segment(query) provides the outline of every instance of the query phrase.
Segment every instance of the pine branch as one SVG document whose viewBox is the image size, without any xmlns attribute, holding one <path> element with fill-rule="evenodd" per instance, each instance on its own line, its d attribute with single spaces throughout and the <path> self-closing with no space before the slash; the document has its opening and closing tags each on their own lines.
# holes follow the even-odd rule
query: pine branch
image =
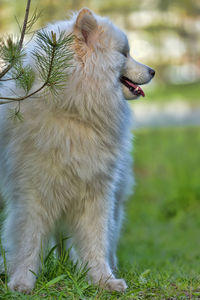
<svg viewBox="0 0 200 300">
<path fill-rule="evenodd" d="M 33 26 L 37 21 L 40 17 L 42 13 L 42 11 L 40 11 L 38 12 L 37 8 L 36 8 L 33 13 L 30 19 L 28 20 L 26 28 L 26 34 L 30 34 L 32 33 L 31 30 Z"/>
<path fill-rule="evenodd" d="M 5 76 L 6 73 L 11 69 L 12 65 L 11 64 L 7 66 L 0 74 L 0 78 L 3 78 L 1 77 Z"/>
<path fill-rule="evenodd" d="M 23 45 L 24 35 L 25 37 L 26 30 L 28 19 L 30 8 L 31 0 L 28 0 L 27 3 L 26 10 L 25 14 L 24 21 L 22 29 L 21 36 L 19 43 L 19 49 L 21 50 Z"/>
<path fill-rule="evenodd" d="M 23 50 L 21 50 L 21 55 L 20 56 L 19 43 L 16 43 L 15 51 L 13 51 L 12 47 L 7 44 L 13 43 L 11 37 L 8 37 L 8 39 L 6 41 L 0 40 L 0 56 L 4 58 L 3 60 L 6 62 L 11 62 L 14 68 L 16 68 L 16 66 L 15 64 L 20 62 L 20 61 L 23 57 Z M 26 27 L 26 34 L 35 33 L 30 31 L 32 27 L 38 19 L 41 14 L 37 12 L 37 9 L 35 9 L 34 13 L 28 21 Z M 23 73 L 23 69 L 20 69 L 18 73 L 13 76 L 6 78 L 2 78 L 1 77 L 0 82 L 3 82 L 13 80 L 17 80 Z M 15 17 L 17 24 L 21 33 L 22 33 L 22 28 L 21 28 L 18 20 L 17 17 Z M 4 74 L 5 76 L 7 72 L 7 67 Z M 28 41 L 27 44 L 29 43 Z"/>
<path fill-rule="evenodd" d="M 29 15 L 31 0 L 28 0 L 27 2 L 24 20 L 22 29 L 19 25 L 21 33 L 20 40 L 15 43 L 10 36 L 6 41 L 0 40 L 0 55 L 5 63 L 5 65 L 8 64 L 0 74 L 0 82 L 3 81 L 15 80 L 17 86 L 25 91 L 24 95 L 17 97 L 5 97 L 0 95 L 0 105 L 18 101 L 17 102 L 19 103 L 24 100 L 33 96 L 41 91 L 45 88 L 55 95 L 59 93 L 57 91 L 64 87 L 67 79 L 67 69 L 70 65 L 68 63 L 72 57 L 72 53 L 69 46 L 73 39 L 72 35 L 66 37 L 64 32 L 59 32 L 59 37 L 57 38 L 54 32 L 49 33 L 44 31 L 39 31 L 37 34 L 35 50 L 32 54 L 35 61 L 34 65 L 37 67 L 41 85 L 39 88 L 34 91 L 30 92 L 35 79 L 35 73 L 32 68 L 32 66 L 23 66 L 23 58 L 25 54 L 23 50 L 23 43 L 25 34 L 30 32 L 33 25 L 37 20 L 39 16 L 35 10 L 30 20 L 28 19 Z M 11 69 L 11 77 L 3 78 Z M 15 115 L 21 113 L 17 109 Z M 18 105 L 20 111 L 20 105 L 19 106 Z"/>
<path fill-rule="evenodd" d="M 33 96 L 42 90 L 47 87 L 52 91 L 50 92 L 56 93 L 58 88 L 62 88 L 67 78 L 67 70 L 66 70 L 69 66 L 69 62 L 72 57 L 72 53 L 69 47 L 73 40 L 73 35 L 65 36 L 64 32 L 61 32 L 57 40 L 56 35 L 52 30 L 51 34 L 43 30 L 43 31 L 37 33 L 37 37 L 36 41 L 37 45 L 35 50 L 33 53 L 38 71 L 41 79 L 44 83 L 36 90 L 31 93 L 25 95 L 17 98 L 13 97 L 0 97 L 0 99 L 5 101 L 0 101 L 0 105 L 18 101 L 22 101 Z M 19 84 L 23 89 L 26 89 L 26 86 L 22 80 Z"/>
<path fill-rule="evenodd" d="M 31 97 L 42 90 L 47 84 L 47 82 L 45 82 L 42 86 L 33 92 L 27 95 L 20 97 L 16 98 L 8 97 L 1 97 L 0 95 L 0 99 L 4 100 L 8 100 L 6 102 L 2 102 L 1 100 L 0 104 L 4 104 L 12 102 L 21 101 L 22 101 L 30 97 Z"/>
<path fill-rule="evenodd" d="M 20 111 L 20 103 L 19 101 L 18 105 L 19 106 L 14 109 L 10 109 L 8 110 L 9 114 L 8 118 L 14 121 L 20 120 L 18 121 L 23 121 L 23 116 Z"/>
<path fill-rule="evenodd" d="M 0 79 L 0 82 L 4 82 L 8 81 L 15 80 L 19 79 L 23 72 L 20 72 L 16 77 L 12 77 L 4 79 Z"/>
<path fill-rule="evenodd" d="M 3 75 L 7 75 L 5 74 L 10 70 L 10 66 L 14 67 L 16 64 L 16 63 L 21 61 L 24 56 L 24 52 L 23 50 L 19 50 L 18 43 L 18 41 L 14 42 L 12 36 L 10 36 L 6 39 L 8 40 L 0 40 L 0 56 L 5 63 L 9 63 L 9 64 L 2 72 Z M 0 81 L 4 80 L 5 81 L 8 79 L 6 78 L 4 79 L 0 79 Z"/>
<path fill-rule="evenodd" d="M 27 3 L 25 15 L 22 29 L 20 40 L 18 46 L 19 53 L 21 51 L 23 44 L 24 38 L 26 31 L 26 30 L 28 19 L 30 8 L 31 0 L 27 0 Z M 0 72 L 0 79 L 4 76 L 5 76 L 6 72 L 7 74 L 13 66 L 13 62 L 11 62 L 4 70 Z"/>
</svg>

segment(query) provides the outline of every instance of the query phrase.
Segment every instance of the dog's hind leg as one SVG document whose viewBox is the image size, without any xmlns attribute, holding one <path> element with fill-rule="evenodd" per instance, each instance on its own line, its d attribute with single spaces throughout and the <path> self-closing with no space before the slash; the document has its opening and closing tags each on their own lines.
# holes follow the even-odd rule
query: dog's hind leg
<svg viewBox="0 0 200 300">
<path fill-rule="evenodd" d="M 113 228 L 110 230 L 109 247 L 109 259 L 110 267 L 112 268 L 113 272 L 116 272 L 117 270 L 118 264 L 116 252 L 117 252 L 117 247 L 120 233 L 123 219 L 124 212 L 123 203 L 120 203 L 117 198 L 116 200 L 117 202 L 115 206 L 113 211 L 113 215 L 110 222 L 112 222 L 112 224 L 110 224 L 110 228 Z"/>
<path fill-rule="evenodd" d="M 40 252 L 43 248 L 42 241 L 46 233 L 45 231 L 44 215 L 41 207 L 37 207 L 37 211 L 32 203 L 34 204 L 34 200 L 29 202 L 30 199 L 23 199 L 21 198 L 22 202 L 12 203 L 11 210 L 8 206 L 8 214 L 4 224 L 3 231 L 2 245 L 5 250 L 6 261 L 8 274 L 10 278 L 8 285 L 11 290 L 28 293 L 33 289 L 36 278 L 35 275 L 38 271 L 40 261 L 39 256 Z"/>
<path fill-rule="evenodd" d="M 115 193 L 115 200 L 112 212 L 112 216 L 110 218 L 110 223 L 109 245 L 109 259 L 110 265 L 113 271 L 117 271 L 117 258 L 116 254 L 117 250 L 117 246 L 119 238 L 124 217 L 124 204 L 132 192 L 132 187 L 134 183 L 134 181 L 132 171 L 132 158 L 129 156 L 125 156 L 125 161 L 121 160 L 120 162 L 120 166 L 117 181 L 115 185 L 116 186 Z"/>
</svg>

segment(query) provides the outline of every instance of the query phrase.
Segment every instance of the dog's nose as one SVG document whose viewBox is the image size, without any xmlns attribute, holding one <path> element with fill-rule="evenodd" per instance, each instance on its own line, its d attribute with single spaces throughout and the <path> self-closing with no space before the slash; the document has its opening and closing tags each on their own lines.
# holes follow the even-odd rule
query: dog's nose
<svg viewBox="0 0 200 300">
<path fill-rule="evenodd" d="M 153 78 L 155 74 L 155 70 L 154 70 L 150 68 L 149 69 L 149 73 L 151 76 Z"/>
</svg>

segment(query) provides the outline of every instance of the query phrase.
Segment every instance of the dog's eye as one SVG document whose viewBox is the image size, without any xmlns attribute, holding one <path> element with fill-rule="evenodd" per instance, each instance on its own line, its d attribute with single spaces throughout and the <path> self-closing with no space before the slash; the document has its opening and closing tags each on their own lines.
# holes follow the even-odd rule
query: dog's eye
<svg viewBox="0 0 200 300">
<path fill-rule="evenodd" d="M 126 52 L 122 52 L 122 55 L 126 57 L 127 58 L 128 57 L 128 53 Z"/>
</svg>

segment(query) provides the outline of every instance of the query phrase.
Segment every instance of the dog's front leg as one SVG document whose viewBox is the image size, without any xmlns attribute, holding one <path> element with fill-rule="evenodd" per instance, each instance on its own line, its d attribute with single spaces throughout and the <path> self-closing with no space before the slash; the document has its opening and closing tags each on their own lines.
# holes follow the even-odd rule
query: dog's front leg
<svg viewBox="0 0 200 300">
<path fill-rule="evenodd" d="M 87 264 L 89 270 L 88 274 L 93 283 L 98 284 L 104 288 L 110 290 L 123 291 L 127 288 L 125 281 L 122 279 L 116 279 L 113 274 L 109 265 L 108 258 L 108 243 L 109 233 L 108 235 L 109 227 L 109 209 L 111 209 L 109 202 L 112 199 L 106 199 L 101 196 L 94 195 L 93 199 L 90 198 L 86 199 L 85 198 L 84 209 L 81 214 L 76 219 L 75 224 L 72 224 L 74 236 L 75 245 L 78 251 L 79 256 L 82 262 Z"/>
<path fill-rule="evenodd" d="M 34 211 L 34 205 L 29 205 L 29 200 L 26 199 L 26 202 L 16 204 L 12 203 L 11 207 L 8 207 L 8 215 L 5 222 L 3 229 L 3 247 L 5 250 L 7 266 L 7 269 L 9 277 L 9 281 L 8 285 L 11 290 L 28 293 L 33 289 L 35 282 L 36 278 L 35 273 L 39 272 L 38 271 L 39 263 L 40 262 L 39 257 L 42 245 L 42 240 L 44 236 L 45 227 L 42 216 L 42 210 Z"/>
</svg>

